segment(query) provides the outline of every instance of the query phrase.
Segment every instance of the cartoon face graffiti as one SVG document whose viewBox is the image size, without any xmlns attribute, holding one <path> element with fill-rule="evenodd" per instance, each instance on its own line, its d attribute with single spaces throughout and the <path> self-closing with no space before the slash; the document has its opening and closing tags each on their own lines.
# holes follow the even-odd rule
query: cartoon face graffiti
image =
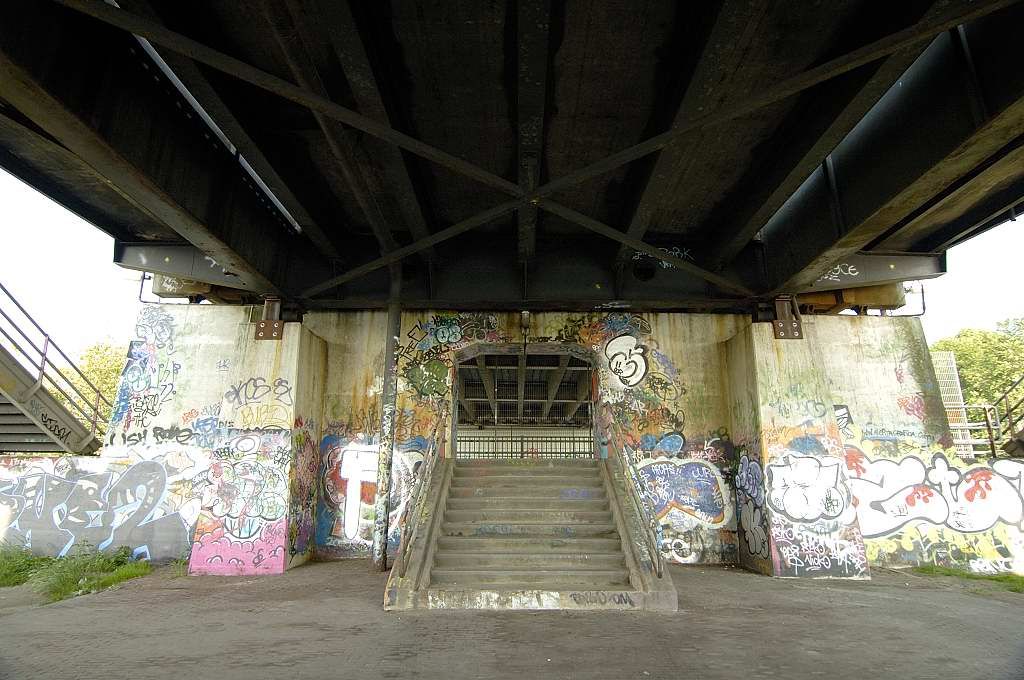
<svg viewBox="0 0 1024 680">
<path fill-rule="evenodd" d="M 621 335 L 609 341 L 605 349 L 605 355 L 608 360 L 608 368 L 625 387 L 632 387 L 641 383 L 647 374 L 648 368 L 647 361 L 645 357 L 646 347 L 639 344 L 636 338 L 630 335 Z"/>
<path fill-rule="evenodd" d="M 812 456 L 786 455 L 781 462 L 767 466 L 768 503 L 775 510 L 798 522 L 812 522 L 821 519 L 834 519 L 839 517 L 849 505 L 849 494 L 840 476 L 839 460 Z"/>
</svg>

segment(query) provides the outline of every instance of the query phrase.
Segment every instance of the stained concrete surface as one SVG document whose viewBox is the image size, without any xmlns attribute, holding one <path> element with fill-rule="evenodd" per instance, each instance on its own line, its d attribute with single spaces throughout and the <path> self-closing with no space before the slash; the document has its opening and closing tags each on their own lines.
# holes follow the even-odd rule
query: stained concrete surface
<svg viewBox="0 0 1024 680">
<path fill-rule="evenodd" d="M 380 608 L 385 576 L 370 571 L 363 560 L 305 565 L 280 576 L 237 578 L 172 576 L 168 569 L 108 591 L 42 607 L 24 588 L 0 589 L 0 679 L 231 678 L 485 678 L 610 678 L 1024 678 L 1024 595 L 997 591 L 984 583 L 877 570 L 871 582 L 776 580 L 729 568 L 672 567 L 681 602 L 678 613 L 416 611 L 387 614 Z"/>
</svg>

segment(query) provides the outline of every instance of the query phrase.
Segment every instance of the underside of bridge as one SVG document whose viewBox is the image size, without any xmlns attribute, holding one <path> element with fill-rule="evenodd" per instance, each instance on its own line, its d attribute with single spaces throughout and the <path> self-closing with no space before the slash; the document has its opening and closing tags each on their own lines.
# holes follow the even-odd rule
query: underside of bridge
<svg viewBox="0 0 1024 680">
<path fill-rule="evenodd" d="M 117 239 L 115 262 L 172 277 L 171 286 L 220 301 L 248 301 L 274 295 L 301 309 L 382 307 L 391 298 L 410 308 L 713 310 L 749 311 L 778 295 L 867 286 L 940 275 L 946 249 L 1012 216 L 1024 197 L 1024 76 L 1016 49 L 1024 8 L 1011 0 L 910 0 L 884 7 L 865 0 L 706 3 L 520 0 L 516 2 L 329 2 L 325 0 L 50 2 L 11 0 L 0 7 L 0 165 Z"/>
<path fill-rule="evenodd" d="M 1024 77 L 1019 50 L 1024 4 L 1013 0 L 723 0 L 719 2 L 346 0 L 7 0 L 0 3 L 0 165 L 115 238 L 114 262 L 153 274 L 157 294 L 225 304 L 142 305 L 99 457 L 0 460 L 0 539 L 57 556 L 81 542 L 163 560 L 188 554 L 190 574 L 279 574 L 310 559 L 368 557 L 391 574 L 383 601 L 388 608 L 675 609 L 692 591 L 673 585 L 666 563 L 733 564 L 776 577 L 868 578 L 871 566 L 935 565 L 1024 574 L 1024 461 L 1005 457 L 1024 448 L 1015 407 L 984 406 L 989 462 L 956 447 L 920 321 L 903 314 L 839 314 L 901 307 L 905 282 L 942 275 L 947 249 L 1015 215 L 1024 197 Z M 20 383 L 1 387 L 16 407 L 40 388 L 42 372 L 26 371 Z"/>
</svg>

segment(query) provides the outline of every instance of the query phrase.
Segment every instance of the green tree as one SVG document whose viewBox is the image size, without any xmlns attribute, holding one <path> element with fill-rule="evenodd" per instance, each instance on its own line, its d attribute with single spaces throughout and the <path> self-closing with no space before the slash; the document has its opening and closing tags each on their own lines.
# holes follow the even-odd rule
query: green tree
<svg viewBox="0 0 1024 680">
<path fill-rule="evenodd" d="M 964 329 L 952 337 L 943 339 L 933 344 L 931 349 L 938 351 L 952 351 L 955 355 L 965 402 L 971 404 L 992 404 L 1024 371 L 1024 317 L 1000 321 L 996 331 L 973 329 Z"/>
<path fill-rule="evenodd" d="M 108 342 L 98 342 L 85 349 L 78 358 L 76 365 L 107 401 L 112 404 L 115 400 L 120 377 L 126 361 L 127 351 L 123 346 L 114 345 Z M 61 368 L 64 373 L 77 390 L 89 400 L 87 411 L 91 413 L 94 392 L 79 374 Z M 109 411 L 101 402 L 101 418 L 97 425 L 100 433 L 105 433 Z M 65 389 L 79 405 L 85 407 L 82 398 L 64 385 Z M 58 393 L 54 396 L 67 406 L 67 399 Z M 72 407 L 71 412 L 78 418 L 83 419 L 82 415 Z"/>
</svg>

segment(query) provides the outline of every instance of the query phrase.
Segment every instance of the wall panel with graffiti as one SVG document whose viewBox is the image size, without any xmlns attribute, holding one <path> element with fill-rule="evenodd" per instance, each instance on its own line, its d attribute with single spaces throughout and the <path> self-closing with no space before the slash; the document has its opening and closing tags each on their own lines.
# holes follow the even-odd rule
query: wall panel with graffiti
<svg viewBox="0 0 1024 680">
<path fill-rule="evenodd" d="M 871 564 L 892 567 L 927 563 L 961 568 L 980 573 L 1024 572 L 1024 461 L 1009 459 L 963 460 L 956 455 L 921 326 L 916 319 L 865 319 L 853 326 L 829 320 L 819 324 L 814 336 L 824 369 L 834 376 L 832 407 L 844 446 L 844 469 Z M 855 342 L 850 342 L 850 327 L 858 330 Z"/>
<path fill-rule="evenodd" d="M 0 458 L 0 543 L 28 548 L 40 554 L 63 557 L 80 549 L 108 550 L 128 546 L 136 557 L 158 560 L 174 559 L 188 554 L 193 530 L 206 484 L 207 453 L 195 447 L 164 444 L 139 452 L 122 457 Z"/>
</svg>

